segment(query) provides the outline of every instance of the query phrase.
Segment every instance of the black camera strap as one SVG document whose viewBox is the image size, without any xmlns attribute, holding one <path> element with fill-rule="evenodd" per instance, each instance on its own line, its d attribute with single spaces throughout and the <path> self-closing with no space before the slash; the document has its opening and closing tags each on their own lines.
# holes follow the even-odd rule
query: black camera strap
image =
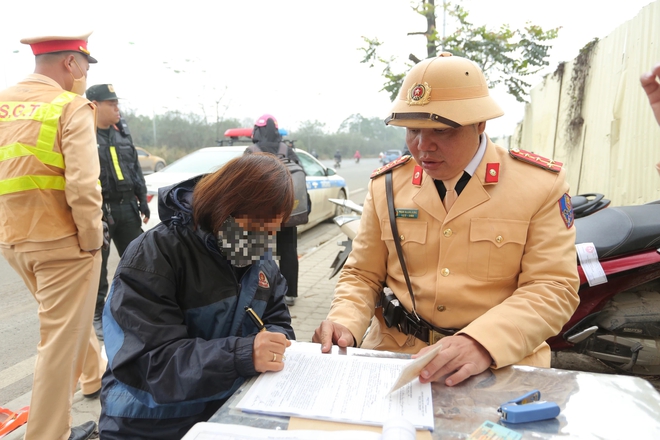
<svg viewBox="0 0 660 440">
<path fill-rule="evenodd" d="M 393 196 L 392 173 L 388 172 L 386 175 L 386 196 L 387 200 L 390 224 L 392 229 L 393 239 L 397 252 L 398 257 L 405 279 L 412 303 L 412 311 L 415 318 L 419 321 L 421 319 L 416 312 L 415 300 L 403 254 L 397 227 Z"/>
</svg>

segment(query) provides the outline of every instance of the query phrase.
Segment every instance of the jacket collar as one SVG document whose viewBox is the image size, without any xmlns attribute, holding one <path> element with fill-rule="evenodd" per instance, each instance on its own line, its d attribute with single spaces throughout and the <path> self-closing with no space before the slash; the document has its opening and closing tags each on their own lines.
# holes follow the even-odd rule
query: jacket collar
<svg viewBox="0 0 660 440">
<path fill-rule="evenodd" d="M 53 79 L 47 76 L 41 74 L 33 73 L 24 78 L 24 82 L 36 82 L 48 85 L 55 87 L 64 91 L 60 84 Z"/>
<path fill-rule="evenodd" d="M 417 204 L 440 222 L 446 222 L 451 220 L 481 204 L 489 200 L 490 196 L 484 187 L 496 184 L 496 182 L 490 183 L 486 183 L 487 163 L 500 163 L 500 158 L 493 143 L 488 139 L 484 156 L 471 178 L 452 207 L 450 213 L 446 213 L 444 206 L 437 192 L 433 179 L 425 173 L 420 189 L 412 198 Z"/>
</svg>

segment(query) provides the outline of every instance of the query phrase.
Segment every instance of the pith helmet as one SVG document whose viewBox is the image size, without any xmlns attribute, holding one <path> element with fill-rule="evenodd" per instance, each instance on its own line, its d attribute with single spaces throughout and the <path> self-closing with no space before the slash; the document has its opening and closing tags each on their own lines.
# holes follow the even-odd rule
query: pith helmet
<svg viewBox="0 0 660 440">
<path fill-rule="evenodd" d="M 427 59 L 414 66 L 405 77 L 403 84 L 389 116 L 384 122 L 389 125 L 413 128 L 455 128 L 485 121 L 501 116 L 505 113 L 490 96 L 485 78 L 481 70 L 473 61 L 444 52 L 438 56 Z"/>
</svg>

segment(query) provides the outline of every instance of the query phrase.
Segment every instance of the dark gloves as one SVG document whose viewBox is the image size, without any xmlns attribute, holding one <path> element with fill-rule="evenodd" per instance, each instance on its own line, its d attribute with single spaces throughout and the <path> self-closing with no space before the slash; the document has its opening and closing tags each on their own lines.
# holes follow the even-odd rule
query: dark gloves
<svg viewBox="0 0 660 440">
<path fill-rule="evenodd" d="M 146 201 L 146 196 L 141 196 L 143 197 L 139 197 L 139 209 L 142 214 L 147 218 L 151 218 L 150 211 L 147 200 Z"/>
<path fill-rule="evenodd" d="M 108 250 L 110 243 L 110 239 L 108 223 L 104 220 L 102 220 L 103 234 L 103 242 L 102 249 L 104 250 Z"/>
</svg>

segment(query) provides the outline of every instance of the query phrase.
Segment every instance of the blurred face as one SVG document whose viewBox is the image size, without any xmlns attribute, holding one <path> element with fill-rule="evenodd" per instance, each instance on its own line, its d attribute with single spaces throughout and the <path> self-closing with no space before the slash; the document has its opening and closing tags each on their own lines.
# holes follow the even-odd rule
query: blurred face
<svg viewBox="0 0 660 440">
<path fill-rule="evenodd" d="M 97 126 L 102 129 L 105 129 L 119 122 L 120 118 L 120 113 L 118 105 L 118 100 L 109 100 L 107 101 L 94 101 L 97 106 Z"/>
<path fill-rule="evenodd" d="M 239 216 L 235 217 L 236 223 L 242 228 L 247 231 L 260 232 L 268 232 L 270 236 L 280 230 L 283 219 L 283 215 L 279 215 L 273 219 L 266 220 L 262 219 L 254 219 L 250 217 L 246 216 Z"/>
<path fill-rule="evenodd" d="M 440 129 L 428 128 L 407 128 L 406 141 L 409 149 L 415 160 L 424 170 L 427 174 L 437 180 L 448 180 L 461 173 L 475 155 L 479 145 L 479 137 L 485 130 L 485 121 L 477 124 L 455 128 Z"/>
<path fill-rule="evenodd" d="M 246 216 L 238 216 L 234 217 L 230 217 L 223 222 L 218 233 L 218 241 L 222 251 L 231 264 L 238 267 L 244 267 L 255 262 L 260 260 L 266 253 L 274 249 L 274 234 L 280 229 L 283 217 L 279 216 L 268 220 L 254 218 Z"/>
</svg>

